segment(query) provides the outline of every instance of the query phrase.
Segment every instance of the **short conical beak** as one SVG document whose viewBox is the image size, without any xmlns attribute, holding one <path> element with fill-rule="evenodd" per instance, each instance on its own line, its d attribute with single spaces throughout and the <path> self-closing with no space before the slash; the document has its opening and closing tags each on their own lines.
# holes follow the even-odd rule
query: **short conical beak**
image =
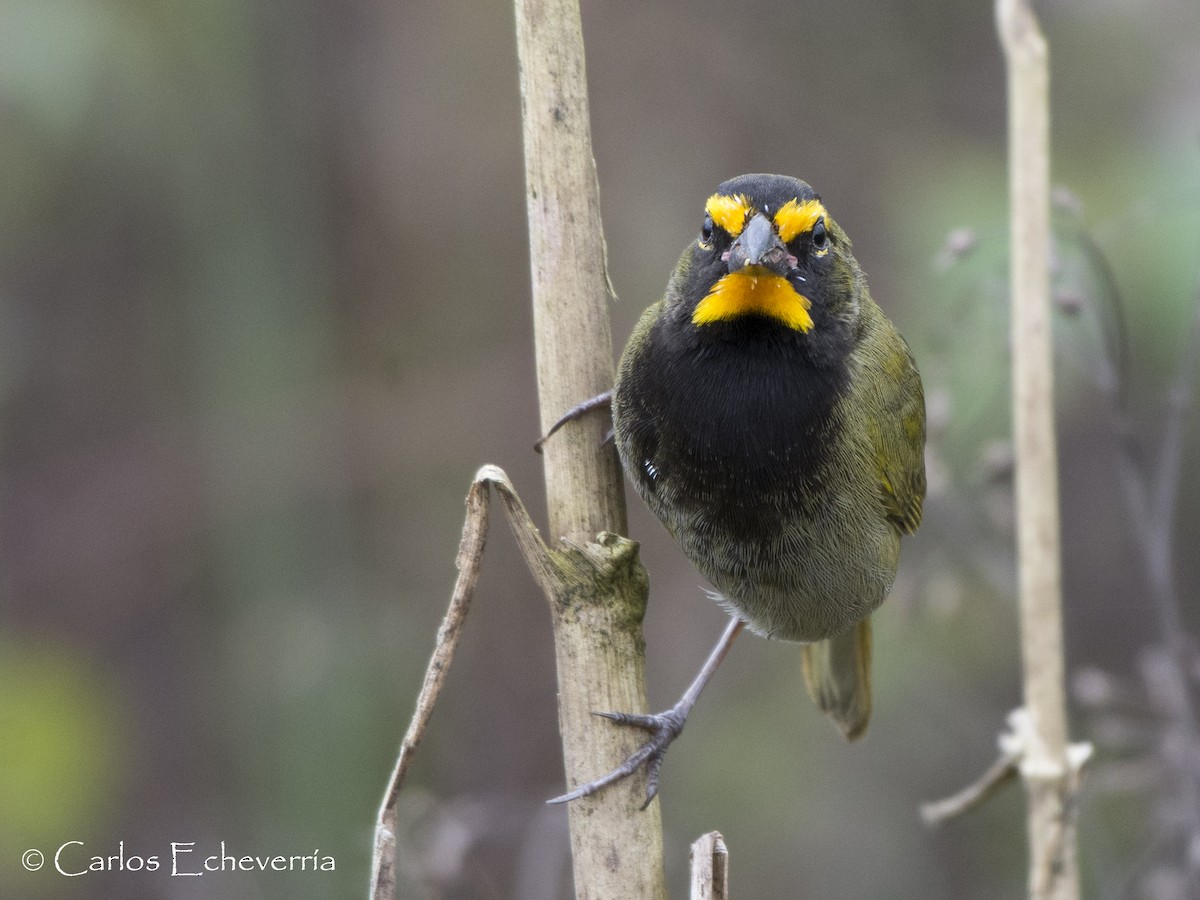
<svg viewBox="0 0 1200 900">
<path fill-rule="evenodd" d="M 759 212 L 752 217 L 733 244 L 729 252 L 728 263 L 729 273 L 737 272 L 748 266 L 756 266 L 764 268 L 777 275 L 785 275 L 788 270 L 788 251 L 776 233 L 772 222 Z"/>
</svg>

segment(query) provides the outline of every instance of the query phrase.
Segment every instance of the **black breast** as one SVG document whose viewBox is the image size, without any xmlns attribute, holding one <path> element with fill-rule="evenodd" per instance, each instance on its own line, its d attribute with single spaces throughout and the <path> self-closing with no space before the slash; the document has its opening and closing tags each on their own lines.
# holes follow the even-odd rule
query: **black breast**
<svg viewBox="0 0 1200 900">
<path fill-rule="evenodd" d="M 814 360 L 805 342 L 812 339 L 764 318 L 744 317 L 730 322 L 676 330 L 659 321 L 650 329 L 645 343 L 624 368 L 613 400 L 621 458 L 643 496 L 669 493 L 656 499 L 676 505 L 703 505 L 706 517 L 722 517 L 742 529 L 775 528 L 779 509 L 797 510 L 820 502 L 822 475 L 841 426 L 834 415 L 838 399 L 847 386 L 846 365 Z M 672 510 L 659 510 L 664 519 Z"/>
</svg>

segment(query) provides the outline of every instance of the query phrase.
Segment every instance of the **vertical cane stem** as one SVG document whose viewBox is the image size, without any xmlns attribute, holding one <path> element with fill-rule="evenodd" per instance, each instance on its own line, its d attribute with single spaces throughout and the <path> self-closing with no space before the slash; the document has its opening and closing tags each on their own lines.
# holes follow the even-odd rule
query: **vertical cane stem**
<svg viewBox="0 0 1200 900">
<path fill-rule="evenodd" d="M 1016 464 L 1017 539 L 1024 694 L 1027 726 L 1021 771 L 1027 790 L 1030 857 L 1030 897 L 1039 900 L 1077 900 L 1079 893 L 1072 797 L 1074 779 L 1069 761 L 1065 702 L 1057 464 L 1054 422 L 1053 367 L 1049 270 L 1050 224 L 1048 49 L 1027 0 L 998 0 L 995 13 L 1008 72 L 1014 445 Z"/>
<path fill-rule="evenodd" d="M 595 165 L 592 154 L 579 0 L 516 0 L 538 389 L 543 434 L 567 408 L 612 388 L 614 376 L 608 308 L 609 296 Z M 609 579 L 567 584 L 551 596 L 559 683 L 559 716 L 568 788 L 613 767 L 633 749 L 631 736 L 592 715 L 593 710 L 646 711 L 641 623 L 646 601 L 644 572 L 620 589 Z M 639 813 L 646 777 L 641 773 L 624 783 L 569 805 L 576 898 L 665 898 L 659 804 Z M 599 532 L 626 532 L 623 485 L 615 450 L 603 441 L 607 426 L 601 414 L 592 413 L 569 425 L 544 446 L 551 547 L 565 539 L 578 547 L 596 541 Z"/>
</svg>

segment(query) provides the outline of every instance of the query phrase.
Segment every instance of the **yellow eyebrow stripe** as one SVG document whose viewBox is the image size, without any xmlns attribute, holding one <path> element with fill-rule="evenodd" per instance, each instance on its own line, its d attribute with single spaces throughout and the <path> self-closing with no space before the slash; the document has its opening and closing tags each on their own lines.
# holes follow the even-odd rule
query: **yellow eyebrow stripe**
<svg viewBox="0 0 1200 900">
<path fill-rule="evenodd" d="M 813 199 L 800 203 L 795 198 L 783 205 L 775 214 L 773 218 L 779 238 L 785 243 L 790 243 L 799 235 L 811 230 L 819 218 L 827 214 L 820 200 Z"/>
<path fill-rule="evenodd" d="M 712 218 L 713 222 L 722 228 L 733 237 L 737 237 L 741 233 L 752 210 L 749 200 L 745 195 L 724 196 L 719 194 L 713 194 L 706 202 L 705 207 L 706 213 Z"/>
</svg>

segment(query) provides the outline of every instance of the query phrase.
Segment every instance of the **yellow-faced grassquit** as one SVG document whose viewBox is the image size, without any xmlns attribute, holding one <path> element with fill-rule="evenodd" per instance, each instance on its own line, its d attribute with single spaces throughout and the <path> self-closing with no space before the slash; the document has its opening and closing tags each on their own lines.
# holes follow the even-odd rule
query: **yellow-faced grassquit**
<svg viewBox="0 0 1200 900">
<path fill-rule="evenodd" d="M 808 183 L 779 175 L 749 174 L 723 182 L 706 202 L 699 233 L 684 252 L 661 299 L 646 310 L 625 347 L 610 400 L 616 445 L 625 471 L 638 493 L 716 590 L 714 595 L 734 619 L 700 675 L 674 709 L 654 716 L 605 715 L 654 732 L 649 742 L 620 768 L 558 799 L 587 795 L 647 763 L 652 798 L 663 756 L 704 684 L 743 625 L 763 637 L 802 642 L 804 676 L 811 696 L 851 740 L 864 732 L 870 713 L 871 614 L 886 598 L 896 574 L 902 536 L 918 528 L 925 491 L 925 413 L 921 379 L 906 342 L 872 299 L 849 239 Z"/>
</svg>

